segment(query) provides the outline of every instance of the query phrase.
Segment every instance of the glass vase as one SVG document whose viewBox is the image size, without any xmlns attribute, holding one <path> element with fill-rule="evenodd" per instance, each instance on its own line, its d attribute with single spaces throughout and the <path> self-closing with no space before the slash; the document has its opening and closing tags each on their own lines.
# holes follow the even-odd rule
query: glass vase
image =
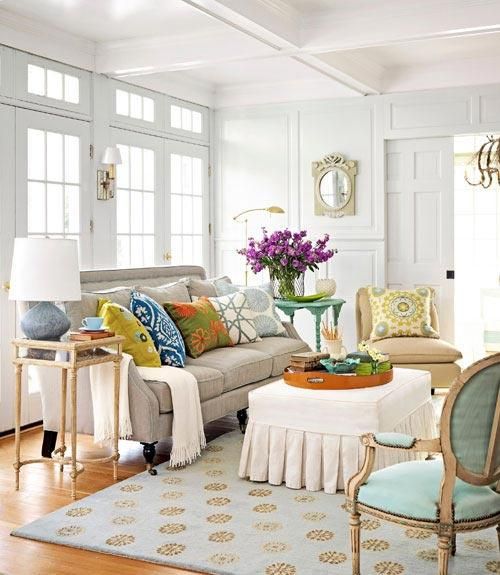
<svg viewBox="0 0 500 575">
<path fill-rule="evenodd" d="M 303 273 L 298 276 L 279 276 L 279 277 L 271 275 L 271 279 L 273 294 L 274 299 L 288 299 L 288 296 L 300 296 L 304 295 L 304 275 Z"/>
</svg>

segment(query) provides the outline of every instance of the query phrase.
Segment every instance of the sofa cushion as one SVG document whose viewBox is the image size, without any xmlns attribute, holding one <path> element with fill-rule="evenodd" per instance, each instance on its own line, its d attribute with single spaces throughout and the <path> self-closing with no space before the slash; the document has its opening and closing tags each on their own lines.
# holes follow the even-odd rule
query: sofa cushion
<svg viewBox="0 0 500 575">
<path fill-rule="evenodd" d="M 200 366 L 188 365 L 184 369 L 193 374 L 198 383 L 200 401 L 203 402 L 221 395 L 223 391 L 223 376 L 221 372 L 211 368 Z M 162 381 L 146 381 L 146 383 L 155 395 L 159 403 L 160 413 L 168 413 L 173 411 L 171 394 L 169 385 Z"/>
<path fill-rule="evenodd" d="M 224 375 L 224 381 L 223 388 L 224 392 L 244 386 L 250 383 L 261 381 L 271 376 L 273 361 L 269 355 L 257 350 L 247 348 L 250 344 L 226 348 L 218 348 L 207 352 L 197 359 L 187 358 L 186 363 L 187 366 L 200 366 L 209 367 L 219 371 Z"/>
<path fill-rule="evenodd" d="M 161 306 L 166 302 L 176 301 L 177 302 L 189 302 L 191 301 L 187 287 L 187 281 L 180 281 L 156 287 L 140 286 L 135 287 L 136 291 L 144 294 L 155 301 Z"/>
<path fill-rule="evenodd" d="M 215 285 L 215 282 L 220 281 L 227 283 L 231 283 L 230 277 L 226 276 L 219 276 L 215 278 L 211 278 L 204 280 L 193 278 L 189 278 L 187 285 L 192 301 L 201 297 L 214 297 L 218 296 Z"/>
<path fill-rule="evenodd" d="M 272 367 L 271 376 L 277 376 L 282 374 L 285 368 L 290 365 L 290 354 L 310 351 L 309 346 L 301 340 L 279 337 L 267 337 L 265 340 L 246 344 L 239 346 L 239 348 L 252 349 L 260 352 L 272 358 Z"/>
<path fill-rule="evenodd" d="M 65 311 L 69 318 L 71 323 L 71 330 L 77 330 L 80 326 L 83 318 L 96 316 L 99 300 L 100 298 L 104 298 L 109 301 L 116 303 L 128 309 L 130 305 L 131 292 L 131 288 L 122 286 L 93 292 L 82 292 L 81 297 L 81 301 L 73 301 L 65 302 Z"/>
<path fill-rule="evenodd" d="M 461 352 L 451 344 L 441 339 L 426 338 L 420 337 L 398 337 L 396 338 L 390 338 L 377 341 L 372 345 L 382 352 L 388 354 L 392 363 L 397 364 L 404 364 L 411 363 L 415 364 L 448 363 L 452 363 L 463 357 Z"/>
</svg>

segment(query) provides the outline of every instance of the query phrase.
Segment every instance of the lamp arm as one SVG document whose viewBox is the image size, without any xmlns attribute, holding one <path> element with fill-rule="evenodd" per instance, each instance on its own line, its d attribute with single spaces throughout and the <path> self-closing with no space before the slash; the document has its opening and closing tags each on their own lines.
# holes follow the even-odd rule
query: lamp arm
<svg viewBox="0 0 500 575">
<path fill-rule="evenodd" d="M 248 213 L 258 211 L 268 211 L 267 208 L 255 208 L 251 209 L 245 210 L 239 213 L 235 216 L 234 215 L 233 220 L 236 220 L 241 216 Z"/>
</svg>

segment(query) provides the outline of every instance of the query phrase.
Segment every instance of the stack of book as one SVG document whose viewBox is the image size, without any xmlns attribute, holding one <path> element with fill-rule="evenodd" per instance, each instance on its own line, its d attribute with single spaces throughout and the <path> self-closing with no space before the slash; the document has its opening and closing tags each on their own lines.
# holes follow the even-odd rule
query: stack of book
<svg viewBox="0 0 500 575">
<path fill-rule="evenodd" d="M 320 362 L 321 358 L 322 359 L 330 358 L 328 353 L 313 352 L 305 352 L 303 353 L 294 354 L 291 356 L 290 369 L 294 371 L 305 372 L 309 371 L 322 370 L 324 369 Z"/>
<path fill-rule="evenodd" d="M 102 330 L 90 331 L 86 330 L 84 331 L 70 332 L 69 339 L 71 341 L 89 341 L 97 339 L 102 339 L 115 336 L 115 332 L 110 331 L 106 330 Z"/>
</svg>

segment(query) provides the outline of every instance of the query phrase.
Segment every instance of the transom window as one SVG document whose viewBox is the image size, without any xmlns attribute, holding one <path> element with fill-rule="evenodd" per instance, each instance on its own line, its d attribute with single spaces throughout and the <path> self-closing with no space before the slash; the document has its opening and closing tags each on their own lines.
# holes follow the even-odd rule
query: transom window
<svg viewBox="0 0 500 575">
<path fill-rule="evenodd" d="M 171 169 L 171 242 L 172 264 L 176 265 L 188 262 L 203 265 L 203 192 L 202 159 L 173 153 L 170 157 Z"/>
<path fill-rule="evenodd" d="M 154 99 L 116 88 L 115 93 L 115 110 L 116 114 L 153 123 L 155 120 L 155 104 Z"/>
<path fill-rule="evenodd" d="M 78 239 L 80 231 L 80 189 L 81 185 L 80 166 L 80 139 L 76 136 L 49 131 L 27 128 L 27 176 L 28 198 L 28 236 L 36 236 L 62 237 Z"/>
<path fill-rule="evenodd" d="M 63 101 L 74 104 L 78 104 L 80 100 L 80 82 L 78 77 L 40 66 L 32 64 L 28 64 L 27 69 L 27 91 L 32 94 Z"/>
<path fill-rule="evenodd" d="M 155 235 L 154 223 L 155 209 L 155 152 L 150 149 L 118 144 L 121 154 L 122 164 L 117 166 L 117 260 L 118 267 L 131 267 L 154 265 L 155 259 L 154 239 Z"/>
<path fill-rule="evenodd" d="M 200 134 L 202 133 L 202 114 L 199 112 L 188 108 L 175 105 L 170 105 L 170 119 L 171 127 Z"/>
</svg>

